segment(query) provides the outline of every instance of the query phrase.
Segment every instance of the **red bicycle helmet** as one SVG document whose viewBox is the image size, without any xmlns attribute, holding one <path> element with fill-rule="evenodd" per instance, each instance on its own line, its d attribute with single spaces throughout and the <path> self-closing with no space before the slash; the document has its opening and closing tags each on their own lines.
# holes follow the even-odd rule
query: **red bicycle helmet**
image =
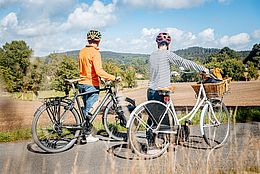
<svg viewBox="0 0 260 174">
<path fill-rule="evenodd" d="M 168 47 L 171 42 L 171 37 L 168 33 L 164 32 L 161 32 L 161 34 L 160 32 L 156 38 L 156 41 L 158 45 L 158 46 L 163 43 L 163 42 L 167 44 Z"/>
</svg>

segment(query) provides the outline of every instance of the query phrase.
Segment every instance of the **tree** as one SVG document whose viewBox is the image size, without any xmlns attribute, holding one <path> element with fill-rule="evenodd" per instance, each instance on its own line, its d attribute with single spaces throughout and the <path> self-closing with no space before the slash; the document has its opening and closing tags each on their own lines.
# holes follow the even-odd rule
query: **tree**
<svg viewBox="0 0 260 174">
<path fill-rule="evenodd" d="M 14 92 L 21 91 L 23 86 L 23 78 L 26 74 L 27 69 L 30 64 L 29 58 L 31 57 L 32 51 L 26 43 L 25 41 L 12 41 L 11 43 L 7 43 L 1 48 L 0 49 L 0 61 L 1 75 L 3 79 L 2 81 L 5 83 L 5 88 L 10 92 Z"/>
<path fill-rule="evenodd" d="M 57 69 L 52 80 L 52 88 L 58 91 L 66 91 L 66 87 L 64 81 L 66 79 L 80 78 L 79 77 L 79 73 L 78 64 L 76 60 L 72 57 L 68 57 L 64 55 L 59 55 L 62 56 L 63 61 L 59 63 L 56 68 Z"/>
<path fill-rule="evenodd" d="M 229 59 L 227 60 L 222 63 L 221 64 L 220 68 L 221 68 L 223 72 L 222 75 L 224 77 L 232 77 L 232 80 L 240 81 L 245 80 L 244 74 L 245 72 L 245 68 L 242 62 L 242 61 L 234 59 Z"/>
<path fill-rule="evenodd" d="M 136 73 L 141 74 L 142 74 L 144 79 L 147 79 L 148 77 L 148 60 L 141 57 L 135 57 L 129 62 L 129 66 L 130 64 L 132 68 L 133 67 L 136 71 Z"/>
<path fill-rule="evenodd" d="M 226 47 L 222 48 L 219 52 L 220 54 L 224 54 L 228 55 L 231 59 L 238 59 L 239 58 L 239 54 L 235 53 L 237 52 L 233 50 L 228 47 Z"/>
<path fill-rule="evenodd" d="M 121 75 L 121 71 L 122 71 L 120 67 L 120 64 L 119 64 L 114 61 L 110 59 L 108 60 L 107 60 L 103 63 L 103 67 L 106 72 L 115 76 L 117 76 Z"/>
<path fill-rule="evenodd" d="M 24 76 L 23 81 L 23 89 L 22 87 L 23 92 L 29 91 L 33 91 L 36 96 L 38 97 L 38 92 L 40 89 L 42 85 L 43 79 L 47 78 L 46 77 L 46 71 L 45 66 L 42 60 L 38 59 L 37 60 L 30 64 L 30 66 L 28 67 L 26 76 Z"/>
<path fill-rule="evenodd" d="M 124 73 L 121 74 L 122 77 L 124 82 L 125 82 L 127 87 L 130 88 L 132 88 L 136 86 L 135 75 L 136 77 L 136 72 L 134 68 L 129 66 L 128 68 L 127 66 L 124 72 Z"/>
<path fill-rule="evenodd" d="M 255 67 L 259 69 L 260 69 L 260 42 L 259 44 L 255 44 L 252 49 L 248 56 L 245 58 L 244 63 L 244 64 L 248 64 L 249 60 L 251 62 L 253 62 L 254 66 Z"/>
<path fill-rule="evenodd" d="M 127 65 L 121 65 L 111 60 L 109 62 L 108 60 L 104 63 L 104 67 L 103 65 L 105 71 L 116 76 L 121 76 L 122 78 L 123 83 L 125 83 L 127 87 L 134 87 L 136 84 L 135 78 L 136 74 L 136 70 L 132 67 Z"/>
<path fill-rule="evenodd" d="M 240 60 L 236 57 L 237 55 L 233 52 L 235 51 L 228 49 L 230 48 L 224 47 L 219 53 L 211 55 L 209 58 L 211 60 L 210 63 L 206 64 L 206 67 L 211 68 L 209 69 L 217 68 L 217 67 L 222 69 L 222 76 L 224 77 L 229 76 L 227 77 L 232 77 L 233 80 L 237 80 L 237 81 L 241 80 L 245 80 L 244 73 L 245 72 L 245 68 L 241 60 Z"/>
<path fill-rule="evenodd" d="M 258 70 L 255 66 L 254 68 L 254 63 L 250 61 L 248 61 L 247 64 L 248 65 L 247 72 L 248 70 L 247 78 L 248 80 L 255 79 L 255 80 L 258 79 L 259 76 L 258 71 Z"/>
</svg>

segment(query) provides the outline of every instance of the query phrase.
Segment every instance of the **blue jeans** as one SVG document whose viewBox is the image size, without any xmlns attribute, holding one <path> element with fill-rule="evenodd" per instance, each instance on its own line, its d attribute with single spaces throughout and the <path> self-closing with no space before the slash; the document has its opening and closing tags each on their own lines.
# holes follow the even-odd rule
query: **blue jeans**
<svg viewBox="0 0 260 174">
<path fill-rule="evenodd" d="M 155 90 L 148 88 L 147 93 L 147 99 L 150 100 L 156 100 L 162 102 L 164 102 L 163 97 L 160 95 L 159 94 L 157 90 Z"/>
<path fill-rule="evenodd" d="M 84 109 L 83 111 L 86 116 L 87 116 L 89 111 L 93 104 L 97 101 L 99 96 L 99 92 L 95 92 L 97 93 L 92 93 L 84 95 L 82 97 L 84 105 Z M 99 90 L 99 86 L 92 86 L 84 84 L 79 84 L 78 88 L 80 93 L 93 91 L 98 90 Z"/>
</svg>

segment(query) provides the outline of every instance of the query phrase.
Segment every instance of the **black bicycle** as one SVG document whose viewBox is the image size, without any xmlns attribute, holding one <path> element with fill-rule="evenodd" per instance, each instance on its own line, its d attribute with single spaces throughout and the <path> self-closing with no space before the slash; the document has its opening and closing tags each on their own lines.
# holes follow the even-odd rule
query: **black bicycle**
<svg viewBox="0 0 260 174">
<path fill-rule="evenodd" d="M 116 140 L 124 140 L 127 136 L 126 122 L 129 118 L 130 113 L 135 107 L 135 101 L 127 97 L 117 96 L 117 90 L 112 86 L 116 84 L 108 80 L 105 84 L 105 87 L 101 88 L 101 89 L 88 92 L 80 93 L 77 92 L 75 85 L 79 80 L 64 80 L 71 85 L 74 94 L 71 100 L 67 95 L 63 97 L 58 97 L 46 98 L 43 104 L 36 111 L 32 123 L 32 135 L 35 142 L 42 150 L 49 152 L 61 152 L 69 149 L 79 140 L 86 135 L 86 130 L 97 117 L 99 112 L 103 110 L 102 122 L 106 131 L 110 137 Z M 87 94 L 100 92 L 105 90 L 106 92 L 102 100 L 94 112 L 90 120 L 87 120 L 83 112 L 83 108 L 81 105 L 79 97 Z"/>
</svg>

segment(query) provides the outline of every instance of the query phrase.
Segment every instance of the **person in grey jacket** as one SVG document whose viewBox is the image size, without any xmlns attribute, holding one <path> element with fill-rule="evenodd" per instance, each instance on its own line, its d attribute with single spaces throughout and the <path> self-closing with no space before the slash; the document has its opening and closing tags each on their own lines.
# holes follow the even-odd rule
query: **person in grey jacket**
<svg viewBox="0 0 260 174">
<path fill-rule="evenodd" d="M 147 95 L 148 100 L 156 100 L 161 101 L 163 100 L 162 96 L 158 96 L 158 90 L 161 88 L 165 88 L 170 87 L 170 75 L 171 77 L 170 66 L 171 64 L 188 69 L 197 71 L 198 72 L 202 72 L 209 73 L 208 69 L 189 60 L 183 58 L 170 51 L 169 50 L 169 46 L 171 42 L 171 36 L 167 33 L 159 33 L 157 37 L 156 36 L 156 41 L 158 45 L 158 50 L 154 51 L 150 56 L 149 61 L 149 79 Z"/>
<path fill-rule="evenodd" d="M 168 88 L 171 86 L 170 81 L 171 74 L 170 69 L 170 65 L 175 65 L 179 67 L 183 67 L 186 69 L 194 70 L 198 72 L 203 72 L 207 74 L 210 73 L 208 69 L 189 60 L 183 58 L 170 51 L 169 50 L 169 46 L 171 42 L 171 36 L 167 33 L 162 32 L 164 33 L 159 33 L 157 37 L 156 36 L 156 41 L 158 46 L 158 50 L 154 51 L 150 56 L 149 61 L 149 80 L 148 85 L 147 96 L 148 100 L 156 100 L 162 102 L 164 102 L 163 96 L 159 95 L 159 90 L 162 88 Z M 154 144 L 154 135 L 150 129 L 146 131 L 146 134 L 149 146 L 148 148 L 148 152 L 146 153 L 152 153 Z M 152 119 L 148 117 L 147 124 L 151 126 L 156 125 L 156 123 L 153 123 Z M 151 109 L 157 109 L 159 108 L 153 107 L 151 105 Z M 156 111 L 153 113 L 157 113 Z"/>
</svg>

